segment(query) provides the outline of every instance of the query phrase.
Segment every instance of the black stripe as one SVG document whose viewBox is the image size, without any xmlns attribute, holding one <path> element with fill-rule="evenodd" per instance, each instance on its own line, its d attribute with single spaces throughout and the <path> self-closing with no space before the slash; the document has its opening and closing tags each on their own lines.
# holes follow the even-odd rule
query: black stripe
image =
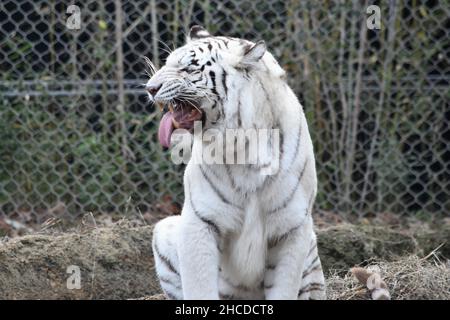
<svg viewBox="0 0 450 320">
<path fill-rule="evenodd" d="M 271 102 L 270 97 L 266 89 L 263 84 L 259 81 L 258 82 L 258 83 L 261 87 L 263 91 L 267 101 L 270 103 Z"/>
<path fill-rule="evenodd" d="M 172 293 L 164 289 L 163 288 L 164 292 L 169 299 L 174 300 L 178 300 L 178 298 Z"/>
<path fill-rule="evenodd" d="M 160 281 L 161 282 L 168 284 L 178 289 L 181 289 L 181 286 L 179 284 L 175 284 L 174 282 L 169 279 L 164 277 L 158 276 L 158 278 Z"/>
<path fill-rule="evenodd" d="M 280 135 L 279 146 L 280 149 L 279 160 L 280 158 L 279 163 L 281 167 L 282 165 L 282 164 L 284 153 L 284 136 L 282 128 L 280 124 L 278 124 L 274 127 L 276 128 L 278 127 L 280 131 Z M 280 174 L 281 170 L 278 170 L 275 175 L 273 175 L 269 176 L 269 179 L 266 179 L 263 184 L 259 189 L 260 189 L 264 188 L 268 186 L 270 187 L 276 180 L 277 182 L 277 178 Z"/>
<path fill-rule="evenodd" d="M 303 294 L 312 291 L 323 291 L 325 287 L 324 286 L 322 283 L 309 283 L 309 284 L 301 288 L 298 293 L 298 297 L 299 297 Z"/>
<path fill-rule="evenodd" d="M 309 272 L 310 270 L 310 269 L 314 268 L 316 263 L 319 259 L 319 258 L 318 254 L 310 263 L 308 267 L 303 271 L 305 272 Z"/>
<path fill-rule="evenodd" d="M 300 143 L 301 139 L 300 140 L 302 130 L 301 121 L 301 117 L 300 120 L 299 129 L 298 131 L 296 143 L 296 148 L 294 153 L 294 157 L 291 160 L 291 164 L 286 171 L 289 172 L 297 157 L 299 150 Z M 279 127 L 280 131 L 280 165 L 282 165 L 283 158 L 284 154 L 284 142 L 285 144 L 284 137 L 284 133 L 280 124 L 276 125 Z M 274 181 L 275 183 L 276 179 L 280 173 L 280 170 L 273 176 L 271 176 L 271 179 L 267 181 L 269 181 L 269 187 Z"/>
<path fill-rule="evenodd" d="M 224 294 L 220 292 L 219 293 L 219 298 L 223 300 L 234 300 L 236 299 L 234 295 L 230 294 Z M 239 300 L 238 298 L 237 300 Z"/>
<path fill-rule="evenodd" d="M 273 213 L 283 209 L 287 207 L 287 206 L 292 200 L 299 186 L 307 166 L 309 157 L 307 158 L 304 163 L 304 165 L 301 171 L 296 184 L 295 186 L 289 195 L 281 205 L 271 211 L 270 213 Z"/>
<path fill-rule="evenodd" d="M 220 235 L 220 230 L 216 224 L 210 220 L 200 215 L 199 215 L 197 211 L 194 211 L 196 215 L 197 215 L 199 219 L 213 229 L 213 230 L 216 234 Z M 221 251 L 219 247 L 218 248 L 219 253 Z"/>
<path fill-rule="evenodd" d="M 275 270 L 276 269 L 276 265 L 268 264 L 270 265 L 266 265 L 266 269 L 269 270 Z"/>
<path fill-rule="evenodd" d="M 208 47 L 209 51 L 211 51 L 213 47 L 211 43 L 208 43 L 207 49 Z"/>
<path fill-rule="evenodd" d="M 319 264 L 315 266 L 309 270 L 304 272 L 302 276 L 303 280 L 305 278 L 314 271 L 321 270 L 322 268 L 320 264 Z"/>
<path fill-rule="evenodd" d="M 294 232 L 300 228 L 300 224 L 299 226 L 294 227 L 285 233 L 279 236 L 272 237 L 272 238 L 268 240 L 268 248 L 270 249 L 276 246 L 280 243 L 284 241 Z"/>
<path fill-rule="evenodd" d="M 256 164 L 251 164 L 247 167 L 250 169 L 253 170 L 259 170 L 267 168 L 271 166 L 272 164 L 272 162 L 268 162 L 268 163 L 258 165 Z"/>
<path fill-rule="evenodd" d="M 227 96 L 228 90 L 226 83 L 226 80 L 227 74 L 225 70 L 223 70 L 222 75 L 222 83 L 225 93 L 225 97 Z"/>
<path fill-rule="evenodd" d="M 207 172 L 211 173 L 214 177 L 215 178 L 219 180 L 223 180 L 222 179 L 215 170 L 210 170 Z"/>
<path fill-rule="evenodd" d="M 199 211 L 194 210 L 194 212 L 199 219 L 206 224 L 218 235 L 220 235 L 220 230 L 216 224 L 210 220 L 202 216 L 197 212 Z M 218 251 L 220 252 L 219 248 L 218 246 Z"/>
<path fill-rule="evenodd" d="M 231 171 L 229 166 L 227 165 L 225 165 L 226 172 L 229 178 L 232 189 L 236 189 L 237 188 L 234 180 L 231 174 Z"/>
<path fill-rule="evenodd" d="M 162 91 L 158 93 L 161 95 L 163 95 L 168 93 L 169 92 L 175 91 L 179 86 L 177 85 L 179 84 L 173 84 L 168 86 Z"/>
<path fill-rule="evenodd" d="M 230 202 L 216 186 L 211 180 L 205 171 L 202 165 L 199 165 L 200 170 L 203 176 L 213 190 L 216 194 L 221 200 L 223 202 L 229 205 L 235 206 L 236 207 L 240 209 L 242 209 L 242 208 Z"/>
<path fill-rule="evenodd" d="M 283 130 L 281 126 L 278 126 L 279 132 L 280 132 L 279 137 L 279 149 L 280 147 L 279 153 L 280 151 L 279 157 L 280 161 L 279 159 L 280 166 L 281 166 L 284 153 L 284 135 Z"/>
<path fill-rule="evenodd" d="M 237 109 L 238 107 L 237 114 L 237 119 L 238 127 L 240 128 L 242 126 L 241 115 L 241 98 L 240 94 L 242 93 L 239 92 L 238 106 Z"/>
<path fill-rule="evenodd" d="M 209 226 L 219 237 L 221 233 L 219 227 L 211 220 L 202 216 L 196 209 L 194 206 L 190 193 L 188 199 L 189 197 L 190 204 L 193 210 L 195 215 L 203 222 Z M 190 191 L 190 188 L 189 189 Z"/>
<path fill-rule="evenodd" d="M 297 136 L 295 152 L 294 153 L 294 157 L 292 159 L 292 163 L 294 163 L 294 161 L 297 157 L 299 150 L 301 138 L 302 129 L 301 116 L 300 119 L 299 128 Z"/>
<path fill-rule="evenodd" d="M 220 42 L 216 41 L 218 45 L 219 48 L 222 49 L 223 49 Z"/>
<path fill-rule="evenodd" d="M 250 50 L 251 50 L 253 46 L 252 44 L 247 42 L 242 42 L 244 43 L 240 43 L 244 46 L 244 51 L 246 55 Z"/>
<path fill-rule="evenodd" d="M 315 193 L 314 192 L 311 194 L 308 204 L 308 208 L 307 206 L 305 214 L 307 214 L 305 215 L 312 214 L 312 208 L 315 197 Z"/>
<path fill-rule="evenodd" d="M 261 87 L 264 93 L 265 97 L 267 101 L 272 107 L 270 111 L 271 111 L 271 114 L 274 109 L 273 107 L 272 100 L 270 98 L 270 96 L 267 90 L 264 85 L 263 85 L 261 81 L 258 80 L 258 83 Z"/>
<path fill-rule="evenodd" d="M 309 254 L 308 252 L 307 259 L 317 247 L 317 243 L 313 243 L 315 244 L 310 248 Z"/>
<path fill-rule="evenodd" d="M 237 186 L 235 181 L 231 173 L 230 165 L 228 165 L 224 164 L 226 174 L 227 174 L 232 190 L 233 188 L 236 192 L 236 193 L 241 195 L 241 197 L 245 198 L 248 196 L 247 191 L 243 190 L 242 189 L 241 187 Z M 225 158 L 225 152 L 224 155 L 224 163 L 226 163 Z"/>
<path fill-rule="evenodd" d="M 313 283 L 310 283 L 301 288 L 300 291 L 304 291 L 306 289 L 310 287 L 319 287 L 324 288 L 324 284 L 316 282 L 311 282 Z"/>
<path fill-rule="evenodd" d="M 228 279 L 226 277 L 222 276 L 222 279 L 230 286 L 237 289 L 244 291 L 248 291 L 252 290 L 248 287 L 242 284 L 237 284 L 239 285 L 234 284 Z"/>
<path fill-rule="evenodd" d="M 223 43 L 227 49 L 228 47 L 228 42 L 230 42 L 226 40 L 225 37 L 216 37 L 215 39 L 218 41 L 224 42 Z"/>
<path fill-rule="evenodd" d="M 210 79 L 211 77 L 212 85 L 213 85 L 212 89 L 211 89 L 214 94 L 218 96 L 218 93 L 216 89 L 216 78 L 215 73 L 214 71 L 210 71 L 209 73 Z"/>
<path fill-rule="evenodd" d="M 170 271 L 178 275 L 179 277 L 179 273 L 175 268 L 169 259 L 161 254 L 155 242 L 154 249 L 156 250 L 154 250 L 158 257 L 165 265 Z"/>
</svg>

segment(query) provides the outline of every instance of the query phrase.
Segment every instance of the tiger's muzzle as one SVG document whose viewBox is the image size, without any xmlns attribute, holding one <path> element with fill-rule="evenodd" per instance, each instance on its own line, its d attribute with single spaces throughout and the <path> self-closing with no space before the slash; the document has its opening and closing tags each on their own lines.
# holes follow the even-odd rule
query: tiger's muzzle
<svg viewBox="0 0 450 320">
<path fill-rule="evenodd" d="M 196 101 L 180 100 L 176 98 L 165 106 L 163 103 L 157 103 L 163 111 L 167 107 L 168 111 L 164 113 L 159 125 L 158 136 L 161 145 L 166 148 L 170 148 L 170 143 L 172 132 L 176 129 L 185 129 L 191 131 L 193 130 L 195 121 L 204 121 L 204 114 Z"/>
</svg>

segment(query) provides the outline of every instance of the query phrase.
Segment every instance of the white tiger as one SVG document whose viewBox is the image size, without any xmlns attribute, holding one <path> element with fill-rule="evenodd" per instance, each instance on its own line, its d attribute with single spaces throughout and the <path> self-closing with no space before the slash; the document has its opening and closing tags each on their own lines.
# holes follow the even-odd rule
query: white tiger
<svg viewBox="0 0 450 320">
<path fill-rule="evenodd" d="M 325 282 L 318 253 L 311 212 L 316 193 L 317 185 L 313 147 L 302 107 L 285 80 L 285 73 L 267 49 L 263 41 L 255 43 L 241 39 L 210 35 L 203 27 L 193 26 L 186 44 L 170 53 L 165 65 L 153 75 L 146 85 L 151 100 L 159 104 L 169 104 L 171 110 L 162 117 L 159 130 L 159 141 L 168 148 L 173 128 L 192 129 L 194 121 L 202 121 L 204 129 L 215 128 L 222 132 L 226 128 L 278 128 L 280 132 L 279 155 L 279 171 L 273 175 L 261 175 L 262 166 L 243 164 L 196 164 L 190 159 L 184 174 L 185 199 L 181 216 L 168 217 L 156 224 L 152 243 L 157 273 L 163 290 L 170 299 L 325 299 Z M 194 138 L 192 157 L 199 153 L 204 141 Z"/>
</svg>

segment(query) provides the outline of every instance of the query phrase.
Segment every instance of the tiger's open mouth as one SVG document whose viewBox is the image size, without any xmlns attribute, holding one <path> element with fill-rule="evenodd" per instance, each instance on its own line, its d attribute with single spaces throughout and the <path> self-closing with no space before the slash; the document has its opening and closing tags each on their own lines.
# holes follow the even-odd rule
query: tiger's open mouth
<svg viewBox="0 0 450 320">
<path fill-rule="evenodd" d="M 202 112 L 195 102 L 188 102 L 177 100 L 175 99 L 173 103 L 169 103 L 168 106 L 169 111 L 164 114 L 160 122 L 158 133 L 159 143 L 164 147 L 169 148 L 171 139 L 172 132 L 176 129 L 185 129 L 190 131 L 193 129 L 195 121 L 201 121 L 203 117 L 203 113 Z M 163 109 L 164 106 L 160 104 L 160 108 Z"/>
</svg>

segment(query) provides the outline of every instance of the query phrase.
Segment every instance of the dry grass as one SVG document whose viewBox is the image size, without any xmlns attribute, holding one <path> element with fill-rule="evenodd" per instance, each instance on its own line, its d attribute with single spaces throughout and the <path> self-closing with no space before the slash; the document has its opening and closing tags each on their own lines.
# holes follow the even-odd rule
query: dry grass
<svg viewBox="0 0 450 320">
<path fill-rule="evenodd" d="M 393 262 L 383 262 L 371 263 L 369 267 L 378 269 L 383 279 L 386 283 L 388 287 L 393 300 L 430 300 L 435 299 L 450 300 L 450 261 L 442 262 L 436 256 L 432 255 L 426 258 L 420 258 L 416 256 L 411 256 L 397 260 Z M 358 282 L 349 271 L 345 276 L 340 276 L 336 273 L 329 276 L 327 280 L 328 288 L 328 299 L 335 300 L 362 300 L 371 299 L 365 287 Z"/>
<path fill-rule="evenodd" d="M 410 256 L 391 262 L 373 262 L 366 268 L 378 271 L 386 283 L 388 287 L 392 300 L 450 300 L 450 260 L 443 262 L 434 256 L 426 258 L 420 258 L 416 256 Z M 361 285 L 349 271 L 345 276 L 339 276 L 337 272 L 332 275 L 327 277 L 328 293 L 328 299 L 333 300 L 371 300 L 370 295 L 365 286 Z M 167 298 L 162 294 L 158 294 L 153 296 L 146 296 L 139 299 L 141 300 L 164 300 Z"/>
<path fill-rule="evenodd" d="M 155 295 L 150 296 L 146 296 L 136 299 L 132 299 L 135 300 L 167 300 L 167 297 L 163 294 L 157 294 Z"/>
<path fill-rule="evenodd" d="M 162 295 L 150 296 L 161 292 L 155 273 L 151 248 L 152 226 L 147 224 L 145 217 L 133 220 L 122 219 L 117 222 L 88 215 L 81 225 L 69 232 L 65 232 L 50 220 L 36 234 L 0 240 L 0 289 L 0 298 L 7 299 L 124 299 L 142 297 L 154 300 L 165 299 Z M 319 252 L 328 279 L 329 291 L 329 299 L 371 299 L 366 290 L 347 270 L 363 261 L 379 261 L 379 273 L 386 283 L 393 299 L 450 299 L 450 265 L 447 261 L 450 257 L 450 224 L 441 223 L 439 228 L 429 230 L 423 225 L 419 224 L 413 231 L 367 224 L 357 225 L 342 223 L 318 230 Z M 66 290 L 67 273 L 61 271 L 73 264 L 80 266 L 88 285 L 82 286 L 81 290 Z M 417 258 L 434 249 L 433 253 L 426 258 Z M 443 258 L 440 262 L 434 252 L 438 250 Z"/>
</svg>

